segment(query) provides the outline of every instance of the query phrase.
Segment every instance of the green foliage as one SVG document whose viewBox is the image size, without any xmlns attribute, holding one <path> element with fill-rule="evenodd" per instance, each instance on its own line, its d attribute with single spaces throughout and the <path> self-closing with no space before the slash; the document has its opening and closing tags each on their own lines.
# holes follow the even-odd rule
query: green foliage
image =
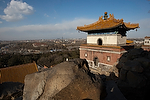
<svg viewBox="0 0 150 100">
<path fill-rule="evenodd" d="M 11 56 L 12 55 L 7 54 L 5 55 L 1 55 L 0 60 L 0 68 L 7 66 L 7 63 Z"/>
<path fill-rule="evenodd" d="M 62 62 L 67 58 L 71 59 L 78 58 L 79 58 L 79 50 L 74 50 L 76 51 L 63 51 L 51 53 L 37 54 L 22 55 L 20 54 L 5 54 L 1 55 L 0 60 L 0 68 L 7 66 L 12 66 L 24 64 L 28 63 L 32 63 L 34 61 L 38 64 L 42 66 L 46 65 L 48 67 L 55 65 Z"/>
<path fill-rule="evenodd" d="M 7 65 L 10 66 L 17 65 L 23 62 L 22 59 L 21 55 L 13 55 L 8 61 Z"/>
</svg>

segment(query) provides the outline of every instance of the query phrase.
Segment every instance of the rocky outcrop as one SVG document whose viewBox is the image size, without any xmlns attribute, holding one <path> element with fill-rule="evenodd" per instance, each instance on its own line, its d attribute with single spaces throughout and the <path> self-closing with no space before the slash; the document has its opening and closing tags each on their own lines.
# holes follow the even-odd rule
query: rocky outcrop
<svg viewBox="0 0 150 100">
<path fill-rule="evenodd" d="M 119 80 L 118 85 L 123 86 L 135 88 L 140 88 L 144 87 L 148 85 L 150 81 L 150 52 L 146 51 L 145 51 L 142 49 L 134 49 L 130 50 L 124 54 L 123 54 L 119 60 L 118 66 L 117 64 L 116 66 L 119 70 Z"/>
<path fill-rule="evenodd" d="M 5 82 L 1 84 L 0 85 L 0 100 L 22 100 L 23 90 L 23 85 L 24 87 L 23 83 L 15 82 Z"/>
<path fill-rule="evenodd" d="M 106 81 L 105 85 L 106 83 L 107 98 L 106 96 L 105 100 L 127 100 L 124 96 L 120 91 L 116 83 L 114 83 L 116 82 L 112 80 L 107 80 L 109 81 Z"/>
<path fill-rule="evenodd" d="M 81 100 L 85 99 L 99 100 L 103 97 L 105 96 L 105 88 L 103 84 L 103 83 L 98 75 L 95 75 L 90 72 L 88 65 L 86 61 L 86 60 L 77 59 L 69 62 L 64 62 L 59 64 L 52 68 L 50 68 L 43 70 L 43 71 L 28 75 L 25 78 L 25 84 L 23 92 L 23 100 L 61 100 Z"/>
</svg>

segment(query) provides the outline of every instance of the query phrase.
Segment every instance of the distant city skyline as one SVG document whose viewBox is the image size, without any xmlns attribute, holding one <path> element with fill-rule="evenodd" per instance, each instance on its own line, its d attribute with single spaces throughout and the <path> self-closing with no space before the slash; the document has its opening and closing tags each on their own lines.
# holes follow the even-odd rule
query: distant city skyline
<svg viewBox="0 0 150 100">
<path fill-rule="evenodd" d="M 82 26 L 86 24 L 90 24 L 98 20 L 100 16 L 104 16 L 104 12 L 108 12 L 108 14 L 114 14 L 115 19 L 124 19 L 124 22 L 139 23 L 140 28 L 137 29 L 137 31 L 133 30 L 127 32 L 127 38 L 143 38 L 146 36 L 150 36 L 150 0 L 104 0 L 106 1 L 98 0 L 41 0 L 0 0 L 0 40 L 26 40 L 43 39 L 47 39 L 68 38 L 86 38 L 87 34 L 87 33 L 82 32 L 78 32 L 76 29 L 77 26 Z"/>
</svg>

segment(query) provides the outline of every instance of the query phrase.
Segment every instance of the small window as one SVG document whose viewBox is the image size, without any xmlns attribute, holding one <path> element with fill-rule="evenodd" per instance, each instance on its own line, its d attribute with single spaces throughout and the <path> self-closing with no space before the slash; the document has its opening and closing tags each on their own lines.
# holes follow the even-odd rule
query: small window
<svg viewBox="0 0 150 100">
<path fill-rule="evenodd" d="M 149 41 L 145 41 L 145 43 L 149 43 Z"/>
<path fill-rule="evenodd" d="M 107 56 L 107 61 L 110 62 L 111 61 L 111 57 L 109 56 Z"/>
<path fill-rule="evenodd" d="M 86 53 L 83 55 L 86 57 L 89 55 Z"/>
</svg>

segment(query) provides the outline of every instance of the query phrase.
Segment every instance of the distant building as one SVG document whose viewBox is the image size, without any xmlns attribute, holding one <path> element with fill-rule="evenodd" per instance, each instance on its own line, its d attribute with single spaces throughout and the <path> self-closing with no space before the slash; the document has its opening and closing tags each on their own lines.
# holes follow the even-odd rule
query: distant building
<svg viewBox="0 0 150 100">
<path fill-rule="evenodd" d="M 150 51 L 150 37 L 146 36 L 144 39 L 144 45 L 142 45 L 142 48 L 145 50 Z"/>
<path fill-rule="evenodd" d="M 32 43 L 33 47 L 42 47 L 49 46 L 45 43 L 33 43 L 33 45 Z"/>
<path fill-rule="evenodd" d="M 144 40 L 144 45 L 150 45 L 150 37 L 148 37 L 146 36 Z"/>
<path fill-rule="evenodd" d="M 115 19 L 113 14 L 109 14 L 109 19 L 106 11 L 103 20 L 103 16 L 99 17 L 99 20 L 96 22 L 88 25 L 80 26 L 77 27 L 77 31 L 78 30 L 89 33 L 88 34 L 87 37 L 87 44 L 82 44 L 80 47 L 80 57 L 81 59 L 85 59 L 88 61 L 89 67 L 94 68 L 106 66 L 113 66 L 113 65 L 122 55 L 124 53 L 128 50 L 134 47 L 125 43 L 127 42 L 129 43 L 133 41 L 127 41 L 126 38 L 126 31 L 133 30 L 137 28 L 139 28 L 139 24 L 135 24 L 127 23 L 123 22 L 123 19 Z"/>
<path fill-rule="evenodd" d="M 35 62 L 34 62 L 32 63 L 31 63 L 20 65 L 9 67 L 4 68 L 0 68 L 0 84 L 4 82 L 19 82 L 24 83 L 25 76 L 28 74 L 30 74 L 34 73 L 38 71 L 37 66 Z"/>
<path fill-rule="evenodd" d="M 142 40 L 134 40 L 134 44 L 143 44 L 145 42 Z"/>
<path fill-rule="evenodd" d="M 131 40 L 126 40 L 126 44 L 133 44 L 135 42 Z"/>
</svg>

